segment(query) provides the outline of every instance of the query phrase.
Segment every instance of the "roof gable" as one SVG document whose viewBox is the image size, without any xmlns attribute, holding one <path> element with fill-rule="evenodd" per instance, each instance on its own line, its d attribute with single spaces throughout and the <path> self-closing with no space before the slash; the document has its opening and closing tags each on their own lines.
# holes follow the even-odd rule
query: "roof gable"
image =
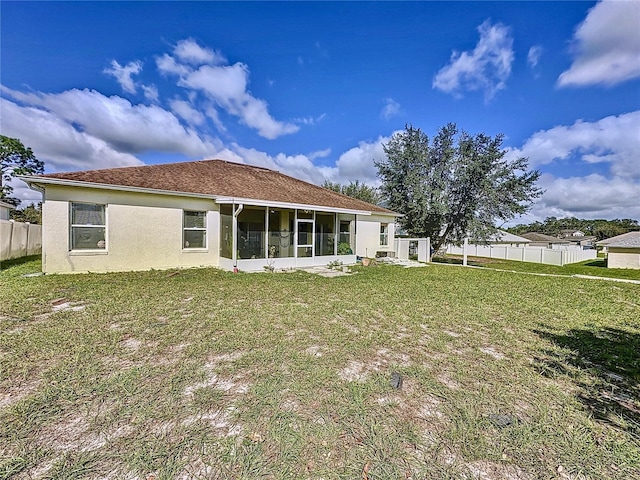
<svg viewBox="0 0 640 480">
<path fill-rule="evenodd" d="M 597 242 L 597 245 L 605 246 L 622 247 L 640 247 L 640 231 L 633 231 L 613 237 Z"/>
<path fill-rule="evenodd" d="M 158 190 L 170 192 L 197 194 L 208 196 L 239 198 L 344 209 L 396 215 L 392 211 L 303 181 L 266 168 L 219 160 L 200 161 L 126 167 L 40 175 L 28 178 L 29 181 L 37 184 L 39 179 L 50 179 L 93 184 L 108 185 L 114 188 L 123 187 Z"/>
</svg>

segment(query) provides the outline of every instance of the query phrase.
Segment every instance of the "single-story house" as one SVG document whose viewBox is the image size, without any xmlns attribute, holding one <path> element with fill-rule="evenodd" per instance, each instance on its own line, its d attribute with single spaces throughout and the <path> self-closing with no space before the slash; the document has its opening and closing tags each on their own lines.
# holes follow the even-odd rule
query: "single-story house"
<svg viewBox="0 0 640 480">
<path fill-rule="evenodd" d="M 559 236 L 560 238 L 575 237 L 584 237 L 585 233 L 579 230 L 569 229 L 564 229 L 560 231 L 560 235 Z"/>
<path fill-rule="evenodd" d="M 14 205 L 4 202 L 0 201 L 0 220 L 9 220 L 10 218 L 10 210 L 15 209 Z"/>
<path fill-rule="evenodd" d="M 640 231 L 630 232 L 607 239 L 597 242 L 597 246 L 602 246 L 606 248 L 608 252 L 607 257 L 607 264 L 608 268 L 623 268 L 640 269 Z"/>
<path fill-rule="evenodd" d="M 213 266 L 228 270 L 262 271 L 264 267 L 286 268 L 322 265 L 338 260 L 346 264 L 355 263 L 357 256 L 371 256 L 393 250 L 395 225 L 398 213 L 346 196 L 265 168 L 218 160 L 199 161 L 26 176 L 20 177 L 32 188 L 43 193 L 43 236 L 42 240 L 43 272 L 48 273 L 121 271 L 206 266 Z"/>
<path fill-rule="evenodd" d="M 582 236 L 574 235 L 572 236 L 563 237 L 563 239 L 569 241 L 571 245 L 583 247 L 583 249 L 588 249 L 595 248 L 596 236 Z"/>
<path fill-rule="evenodd" d="M 571 243 L 566 239 L 560 239 L 555 237 L 540 233 L 536 232 L 532 232 L 528 233 L 521 234 L 521 236 L 531 241 L 528 246 L 534 247 L 553 248 L 553 246 L 569 246 Z"/>
<path fill-rule="evenodd" d="M 497 230 L 499 231 L 492 235 L 487 239 L 487 243 L 491 245 L 498 246 L 525 247 L 528 246 L 532 241 L 528 239 L 502 230 Z"/>
</svg>

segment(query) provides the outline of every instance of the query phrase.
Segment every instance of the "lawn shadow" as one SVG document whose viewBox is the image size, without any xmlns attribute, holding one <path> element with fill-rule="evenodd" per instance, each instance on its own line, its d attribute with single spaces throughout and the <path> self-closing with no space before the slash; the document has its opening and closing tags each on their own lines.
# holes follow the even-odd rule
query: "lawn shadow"
<svg viewBox="0 0 640 480">
<path fill-rule="evenodd" d="M 544 350 L 542 356 L 536 358 L 536 366 L 541 374 L 551 377 L 560 374 L 566 374 L 573 378 L 580 390 L 578 398 L 592 413 L 596 419 L 629 433 L 640 440 L 640 334 L 612 328 L 605 328 L 600 330 L 572 329 L 563 334 L 545 330 L 533 330 L 541 337 L 552 342 L 560 348 Z"/>
<path fill-rule="evenodd" d="M 26 256 L 12 259 L 8 260 L 4 260 L 0 261 L 0 270 L 5 270 L 11 267 L 17 266 L 37 260 L 41 258 L 41 254 Z"/>
<path fill-rule="evenodd" d="M 584 266 L 590 267 L 607 268 L 607 260 L 603 258 L 599 258 L 581 264 Z"/>
</svg>

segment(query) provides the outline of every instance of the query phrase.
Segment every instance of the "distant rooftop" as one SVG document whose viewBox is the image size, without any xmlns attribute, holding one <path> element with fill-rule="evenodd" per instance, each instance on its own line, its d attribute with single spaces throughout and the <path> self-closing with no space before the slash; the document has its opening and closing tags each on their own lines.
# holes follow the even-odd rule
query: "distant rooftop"
<svg viewBox="0 0 640 480">
<path fill-rule="evenodd" d="M 601 246 L 616 247 L 623 247 L 640 248 L 640 231 L 633 231 L 635 232 L 630 232 L 597 242 L 597 245 Z"/>
</svg>

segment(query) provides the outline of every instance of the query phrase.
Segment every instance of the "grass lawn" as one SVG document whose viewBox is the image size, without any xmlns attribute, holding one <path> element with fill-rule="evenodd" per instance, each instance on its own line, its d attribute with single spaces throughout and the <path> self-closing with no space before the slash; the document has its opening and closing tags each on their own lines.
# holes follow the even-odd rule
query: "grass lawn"
<svg viewBox="0 0 640 480">
<path fill-rule="evenodd" d="M 209 269 L 110 274 L 22 276 L 40 269 L 38 260 L 10 263 L 0 276 L 0 478 L 219 479 L 610 479 L 640 478 L 640 285 L 573 278 L 544 277 L 440 265 L 409 269 L 382 265 L 359 269 L 355 275 L 327 279 L 306 273 L 235 274 Z M 403 386 L 394 389 L 390 382 L 393 371 L 402 375 Z"/>
<path fill-rule="evenodd" d="M 607 268 L 606 259 L 600 258 L 562 266 L 549 265 L 536 263 L 476 257 L 468 256 L 468 265 L 528 273 L 537 273 L 568 276 L 577 275 L 586 275 L 598 277 L 603 277 L 636 280 L 640 281 L 640 269 L 623 269 Z M 444 263 L 461 264 L 463 256 L 457 255 L 447 255 L 443 257 L 435 257 L 433 261 Z"/>
</svg>

